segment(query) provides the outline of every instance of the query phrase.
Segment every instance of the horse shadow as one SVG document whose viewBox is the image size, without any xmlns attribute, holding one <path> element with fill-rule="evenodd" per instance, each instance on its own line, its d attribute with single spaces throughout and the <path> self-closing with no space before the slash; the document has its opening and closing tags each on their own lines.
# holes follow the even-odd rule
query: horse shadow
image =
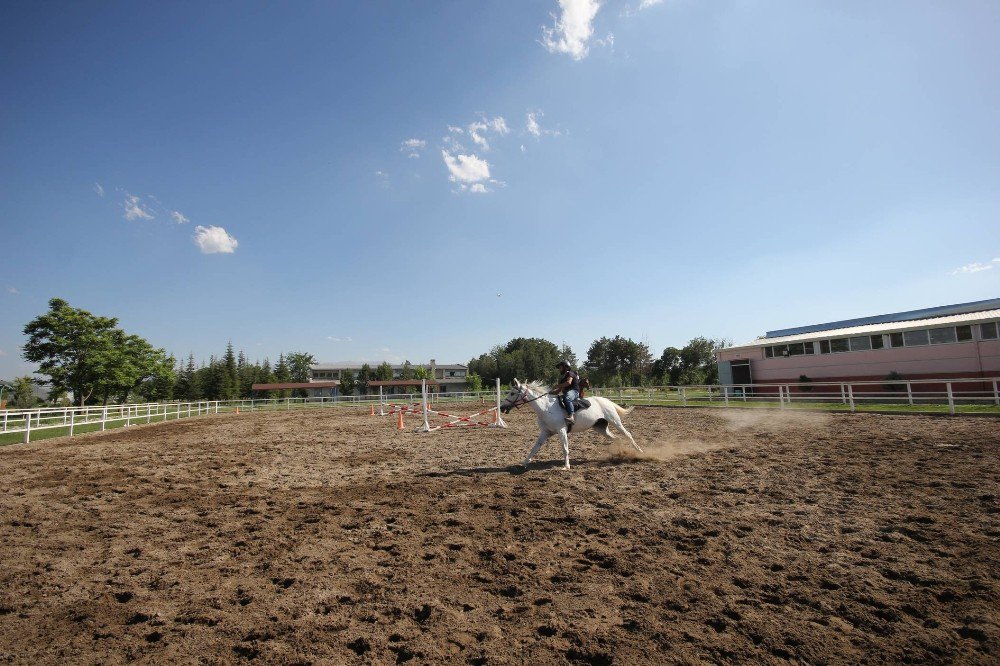
<svg viewBox="0 0 1000 666">
<path fill-rule="evenodd" d="M 469 477 L 483 475 L 504 475 L 519 476 L 532 471 L 542 471 L 562 468 L 564 463 L 560 458 L 552 460 L 533 462 L 526 467 L 519 464 L 514 464 L 503 466 L 468 467 L 438 472 L 427 472 L 420 475 L 424 477 L 439 478 L 445 478 L 458 476 Z M 625 465 L 641 464 L 643 460 L 627 457 L 615 457 L 608 459 L 594 459 L 584 458 L 572 460 L 572 468 L 591 468 L 614 467 Z"/>
</svg>

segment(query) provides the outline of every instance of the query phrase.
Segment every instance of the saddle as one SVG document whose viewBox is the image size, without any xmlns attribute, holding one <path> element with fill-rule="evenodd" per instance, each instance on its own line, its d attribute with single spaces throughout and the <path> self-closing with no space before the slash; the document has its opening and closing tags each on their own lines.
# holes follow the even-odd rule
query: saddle
<svg viewBox="0 0 1000 666">
<path fill-rule="evenodd" d="M 575 412 L 581 410 L 588 409 L 591 405 L 590 401 L 581 397 L 577 397 L 573 402 L 574 410 Z"/>
</svg>

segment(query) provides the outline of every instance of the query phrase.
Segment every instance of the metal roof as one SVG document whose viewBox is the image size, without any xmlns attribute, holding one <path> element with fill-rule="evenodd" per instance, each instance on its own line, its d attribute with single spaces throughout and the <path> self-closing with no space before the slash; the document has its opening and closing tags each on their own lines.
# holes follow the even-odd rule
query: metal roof
<svg viewBox="0 0 1000 666">
<path fill-rule="evenodd" d="M 355 370 L 359 370 L 365 363 L 347 362 L 341 363 L 321 363 L 310 366 L 311 370 L 316 371 L 326 371 L 346 369 Z M 435 363 L 435 369 L 467 369 L 467 366 L 462 364 L 439 364 Z M 421 367 L 430 368 L 430 363 L 411 363 L 411 368 Z M 403 370 L 404 364 L 391 364 L 392 370 Z M 379 363 L 366 363 L 373 371 L 381 364 Z"/>
<path fill-rule="evenodd" d="M 989 310 L 944 316 L 894 322 L 865 324 L 810 332 L 800 334 L 761 338 L 754 341 L 735 346 L 727 349 L 737 349 L 759 347 L 796 342 L 812 341 L 830 338 L 884 333 L 963 324 L 969 324 L 1000 320 L 1000 308 Z"/>
<path fill-rule="evenodd" d="M 897 313 L 885 314 L 826 323 L 782 329 L 766 332 L 765 338 L 776 338 L 821 331 L 828 331 L 870 324 L 880 324 L 905 322 L 1000 309 L 1000 298 L 966 303 L 941 306 Z"/>
</svg>

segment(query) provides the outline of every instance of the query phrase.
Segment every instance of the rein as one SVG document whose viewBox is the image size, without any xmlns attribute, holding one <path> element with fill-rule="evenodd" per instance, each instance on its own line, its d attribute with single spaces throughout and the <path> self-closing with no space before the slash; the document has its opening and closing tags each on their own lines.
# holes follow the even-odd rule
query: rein
<svg viewBox="0 0 1000 666">
<path fill-rule="evenodd" d="M 543 393 L 531 399 L 524 399 L 528 392 L 527 386 L 525 387 L 515 402 L 511 404 L 511 409 L 516 409 L 522 406 L 538 400 L 549 395 L 548 393 Z"/>
</svg>

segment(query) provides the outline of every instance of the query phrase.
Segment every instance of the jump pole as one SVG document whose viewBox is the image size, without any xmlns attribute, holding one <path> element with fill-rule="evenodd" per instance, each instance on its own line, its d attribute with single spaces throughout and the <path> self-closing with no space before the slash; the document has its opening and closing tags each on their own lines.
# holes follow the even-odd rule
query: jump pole
<svg viewBox="0 0 1000 666">
<path fill-rule="evenodd" d="M 385 416 L 384 407 L 383 388 L 381 384 L 379 386 L 379 416 Z"/>
<path fill-rule="evenodd" d="M 423 418 L 423 425 L 417 429 L 417 432 L 430 432 L 431 428 L 429 424 L 428 415 L 427 384 L 426 379 L 422 379 L 421 382 L 422 404 Z"/>
</svg>

